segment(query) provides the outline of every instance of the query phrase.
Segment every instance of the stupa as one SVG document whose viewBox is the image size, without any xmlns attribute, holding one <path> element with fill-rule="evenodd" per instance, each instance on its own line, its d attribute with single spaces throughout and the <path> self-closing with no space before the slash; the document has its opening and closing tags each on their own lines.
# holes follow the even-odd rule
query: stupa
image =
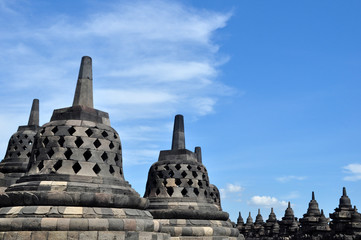
<svg viewBox="0 0 361 240">
<path fill-rule="evenodd" d="M 149 202 L 137 193 L 124 178 L 122 164 L 122 150 L 119 135 L 110 125 L 108 113 L 93 108 L 92 80 L 92 59 L 88 57 L 83 57 L 81 62 L 74 100 L 72 107 L 54 110 L 51 121 L 42 126 L 35 138 L 33 149 L 30 160 L 31 166 L 28 173 L 0 194 L 0 239 L 52 239 L 169 239 L 169 235 L 160 232 L 160 225 L 158 221 L 153 219 L 150 213 L 144 210 Z"/>
<path fill-rule="evenodd" d="M 207 171 L 201 160 L 199 153 L 195 153 L 186 149 L 185 145 L 184 122 L 182 114 L 175 117 L 172 145 L 171 150 L 161 151 L 158 160 L 150 168 L 144 197 L 148 198 L 150 202 L 148 209 L 155 219 L 159 219 L 162 225 L 162 231 L 169 233 L 173 239 L 237 239 L 240 235 L 238 229 L 233 227 L 233 224 L 229 221 L 229 217 L 228 213 L 221 211 L 218 201 L 210 193 L 219 194 L 216 189 L 212 189 L 212 185 L 210 184 Z"/>
<path fill-rule="evenodd" d="M 254 233 L 255 237 L 260 237 L 264 236 L 265 232 L 264 225 L 265 224 L 263 220 L 263 218 L 260 212 L 260 209 L 258 209 L 258 215 L 257 213 L 254 225 Z"/>
<path fill-rule="evenodd" d="M 237 223 L 236 225 L 237 229 L 241 232 L 243 231 L 244 223 L 244 221 L 241 215 L 241 212 L 239 212 L 239 215 L 237 219 Z"/>
<path fill-rule="evenodd" d="M 265 226 L 264 224 L 265 231 L 265 235 L 267 236 L 271 236 L 275 235 L 273 233 L 274 226 L 277 222 L 277 225 L 278 225 L 276 216 L 274 212 L 273 208 L 271 208 L 271 214 L 270 212 L 269 217 L 266 221 Z M 277 234 L 278 234 L 278 232 L 274 233 Z M 276 228 L 277 231 L 277 226 Z M 278 227 L 279 229 L 279 226 Z"/>
<path fill-rule="evenodd" d="M 293 210 L 291 207 L 290 201 L 289 203 L 288 201 L 288 206 L 286 210 L 285 209 L 285 214 L 281 221 L 279 222 L 280 226 L 280 235 L 283 236 L 288 236 L 296 233 L 297 232 L 299 227 L 298 226 L 297 218 L 295 218 Z"/>
<path fill-rule="evenodd" d="M 312 194 L 312 198 L 310 202 L 309 201 L 309 206 L 307 210 L 307 213 L 302 216 L 304 217 L 299 219 L 301 225 L 302 231 L 302 232 L 307 233 L 313 232 L 318 224 L 321 214 L 319 208 L 318 203 L 315 199 L 315 195 L 313 191 Z"/>
<path fill-rule="evenodd" d="M 334 213 L 330 214 L 331 221 L 330 226 L 334 234 L 340 238 L 340 239 L 347 238 L 347 235 L 358 235 L 359 238 L 361 238 L 361 218 L 356 208 L 357 207 L 352 207 L 350 198 L 347 195 L 346 189 L 347 188 L 343 187 L 343 193 L 339 201 L 339 207 L 335 209 Z"/>
<path fill-rule="evenodd" d="M 11 137 L 9 141 L 7 150 L 4 159 L 0 163 L 0 192 L 2 192 L 9 186 L 14 183 L 27 172 L 31 153 L 33 146 L 35 136 L 39 128 L 39 100 L 34 98 L 28 122 L 28 125 L 19 126 L 17 131 Z"/>
</svg>

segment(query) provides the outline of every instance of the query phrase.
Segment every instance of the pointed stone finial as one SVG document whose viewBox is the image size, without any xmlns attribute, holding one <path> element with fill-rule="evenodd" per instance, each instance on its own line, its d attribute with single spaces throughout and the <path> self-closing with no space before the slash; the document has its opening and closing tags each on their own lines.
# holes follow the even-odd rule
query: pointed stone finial
<svg viewBox="0 0 361 240">
<path fill-rule="evenodd" d="M 274 210 L 272 206 L 271 211 L 271 213 L 274 213 Z"/>
<path fill-rule="evenodd" d="M 343 195 L 341 195 L 347 197 L 346 189 L 347 188 L 343 187 Z"/>
<path fill-rule="evenodd" d="M 312 193 L 312 200 L 315 200 L 315 195 L 313 190 Z"/>
<path fill-rule="evenodd" d="M 288 208 L 291 208 L 291 205 L 289 201 L 288 204 Z"/>
<path fill-rule="evenodd" d="M 183 149 L 185 149 L 185 143 L 184 124 L 184 120 L 182 115 L 176 115 L 175 117 L 173 133 L 172 146 L 172 150 Z"/>
<path fill-rule="evenodd" d="M 92 70 L 92 59 L 87 56 L 82 57 L 79 73 L 76 89 L 74 97 L 73 106 L 82 105 L 88 107 L 93 108 L 93 91 Z"/>
<path fill-rule="evenodd" d="M 324 217 L 324 213 L 322 208 L 321 210 L 321 217 L 323 215 Z"/>
<path fill-rule="evenodd" d="M 197 159 L 198 162 L 201 163 L 202 163 L 202 158 L 201 147 L 197 146 L 196 148 L 195 146 L 195 152 Z"/>
<path fill-rule="evenodd" d="M 247 217 L 251 217 L 251 212 L 249 212 L 249 216 Z"/>
<path fill-rule="evenodd" d="M 34 125 L 38 126 L 39 124 L 39 99 L 33 99 L 32 107 L 31 110 L 28 123 L 29 127 L 30 125 Z"/>
<path fill-rule="evenodd" d="M 241 213 L 240 211 L 239 214 L 239 218 L 242 218 Z"/>
<path fill-rule="evenodd" d="M 258 209 L 258 214 L 260 214 L 260 209 Z"/>
</svg>

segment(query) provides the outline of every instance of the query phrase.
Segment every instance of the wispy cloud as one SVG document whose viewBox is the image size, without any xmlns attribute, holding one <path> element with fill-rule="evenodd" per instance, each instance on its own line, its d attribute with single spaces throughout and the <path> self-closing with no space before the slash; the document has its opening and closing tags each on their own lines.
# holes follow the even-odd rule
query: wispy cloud
<svg viewBox="0 0 361 240">
<path fill-rule="evenodd" d="M 6 21 L 8 24 L 0 26 L 0 85 L 0 99 L 3 105 L 19 104 L 25 99 L 40 98 L 41 113 L 51 113 L 52 109 L 71 105 L 81 55 L 88 55 L 93 58 L 94 92 L 95 107 L 109 112 L 113 125 L 122 122 L 122 126 L 134 127 L 131 123 L 141 119 L 151 120 L 156 119 L 165 124 L 177 113 L 187 114 L 195 118 L 213 113 L 220 99 L 234 93 L 233 89 L 217 81 L 221 65 L 227 62 L 228 57 L 220 53 L 218 44 L 213 40 L 217 30 L 225 27 L 232 14 L 231 12 L 217 12 L 194 8 L 176 1 L 125 1 L 100 5 L 85 13 L 82 17 L 60 13 L 54 13 L 40 24 L 33 23 L 34 18 L 27 15 L 31 6 L 26 4 L 19 8 L 13 3 L 0 0 L 0 11 L 19 16 Z M 147 154 L 130 152 L 138 148 L 136 138 L 125 129 L 129 138 L 121 138 L 125 141 L 129 140 L 128 154 L 134 159 L 144 159 L 158 147 L 143 149 Z M 10 136 L 1 134 L 0 137 L 6 139 Z M 169 129 L 159 129 L 158 133 L 163 131 Z M 151 136 L 158 138 L 155 133 Z"/>
<path fill-rule="evenodd" d="M 239 199 L 241 195 L 241 193 L 244 189 L 243 187 L 237 184 L 234 184 L 228 183 L 225 188 L 220 188 L 220 192 L 222 199 L 224 199 L 232 197 L 232 199 L 237 199 L 239 202 Z"/>
<path fill-rule="evenodd" d="M 354 164 L 349 164 L 344 167 L 343 168 L 348 176 L 345 176 L 343 179 L 347 181 L 357 181 L 361 180 L 361 164 L 356 163 Z"/>
<path fill-rule="evenodd" d="M 284 176 L 276 178 L 276 180 L 282 183 L 288 182 L 294 180 L 301 181 L 307 179 L 307 177 L 305 176 L 297 176 L 292 175 L 288 176 Z"/>
<path fill-rule="evenodd" d="M 253 206 L 260 207 L 267 207 L 267 208 L 271 207 L 278 208 L 282 208 L 286 207 L 288 203 L 285 201 L 278 200 L 277 198 L 269 196 L 256 196 L 258 195 L 254 196 L 248 201 L 248 204 Z"/>
</svg>

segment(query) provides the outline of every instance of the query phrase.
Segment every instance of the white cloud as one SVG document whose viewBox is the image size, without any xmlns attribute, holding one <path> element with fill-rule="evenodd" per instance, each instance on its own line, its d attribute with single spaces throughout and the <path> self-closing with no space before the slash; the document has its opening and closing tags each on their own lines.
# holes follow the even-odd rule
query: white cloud
<svg viewBox="0 0 361 240">
<path fill-rule="evenodd" d="M 225 188 L 220 188 L 220 192 L 222 199 L 229 198 L 231 195 L 232 197 L 233 198 L 239 198 L 241 196 L 241 192 L 245 189 L 244 188 L 237 184 L 234 184 L 228 183 Z"/>
<path fill-rule="evenodd" d="M 20 4 L 0 0 L 0 7 L 4 11 L 11 11 L 14 16 L 7 19 L 7 24 L 0 25 L 0 35 L 2 39 L 0 43 L 0 100 L 3 106 L 22 102 L 26 99 L 39 98 L 41 119 L 55 108 L 68 107 L 72 102 L 81 55 L 87 55 L 93 57 L 94 91 L 94 107 L 109 112 L 112 124 L 122 126 L 122 131 L 130 133 L 121 139 L 128 144 L 128 155 L 135 159 L 146 159 L 144 154 L 130 151 L 137 148 L 136 139 L 143 135 L 137 133 L 131 134 L 124 126 L 134 130 L 137 120 L 161 121 L 158 127 L 169 122 L 177 112 L 187 115 L 194 119 L 214 112 L 218 102 L 222 97 L 234 94 L 234 90 L 217 81 L 220 66 L 228 61 L 228 57 L 221 54 L 214 37 L 217 31 L 225 26 L 233 13 L 208 11 L 191 7 L 181 3 L 160 0 L 152 1 L 123 1 L 104 4 L 99 2 L 93 2 L 94 6 L 75 16 L 53 12 L 47 13 L 46 20 L 27 15 L 33 11 L 31 4 Z M 156 139 L 169 129 L 160 128 L 150 136 Z M 9 135 L 1 133 L 0 138 L 8 139 Z M 151 138 L 146 136 L 144 131 L 142 140 Z M 152 147 L 146 150 L 154 155 Z M 0 15 L 0 20 L 6 18 Z"/>
<path fill-rule="evenodd" d="M 284 207 L 285 207 L 289 204 L 285 201 L 281 201 L 274 197 L 268 196 L 253 196 L 248 203 L 250 205 L 260 207 L 268 207 L 266 208 L 272 207 L 277 208 Z"/>
<path fill-rule="evenodd" d="M 347 174 L 349 174 L 350 175 L 343 178 L 343 179 L 347 181 L 356 181 L 361 180 L 361 164 L 360 164 L 354 163 L 356 164 L 350 164 L 344 167 L 343 168 Z"/>
<path fill-rule="evenodd" d="M 288 182 L 294 180 L 302 181 L 303 180 L 307 179 L 307 177 L 305 176 L 297 176 L 291 175 L 289 176 L 285 176 L 276 178 L 276 180 L 283 183 Z"/>
</svg>

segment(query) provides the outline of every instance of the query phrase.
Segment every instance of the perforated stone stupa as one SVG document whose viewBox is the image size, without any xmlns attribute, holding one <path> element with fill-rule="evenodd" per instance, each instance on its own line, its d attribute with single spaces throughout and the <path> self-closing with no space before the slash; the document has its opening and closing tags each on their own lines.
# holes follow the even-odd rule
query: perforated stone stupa
<svg viewBox="0 0 361 240">
<path fill-rule="evenodd" d="M 30 159 L 31 165 L 29 172 L 19 179 L 17 183 L 6 189 L 5 193 L 0 194 L 0 239 L 100 239 L 169 239 L 169 235 L 160 232 L 160 225 L 158 221 L 153 219 L 150 213 L 144 210 L 149 202 L 137 193 L 124 178 L 122 164 L 122 150 L 119 135 L 110 125 L 108 113 L 93 108 L 92 82 L 92 58 L 83 56 L 80 68 L 73 106 L 66 108 L 54 110 L 51 121 L 41 127 L 35 138 L 32 154 Z"/>
<path fill-rule="evenodd" d="M 228 219 L 229 217 L 228 213 L 221 211 L 220 206 L 218 190 L 210 184 L 207 171 L 201 160 L 200 148 L 194 152 L 190 151 L 185 148 L 184 124 L 182 114 L 175 117 L 172 146 L 172 150 L 160 151 L 159 159 L 150 168 L 144 196 L 148 198 L 150 202 L 148 209 L 156 219 L 159 219 L 162 224 L 162 231 L 169 233 L 173 239 L 236 239 L 241 236 L 237 228 L 234 228 L 232 224 Z"/>
<path fill-rule="evenodd" d="M 8 144 L 4 159 L 0 163 L 0 192 L 2 192 L 9 186 L 14 183 L 27 172 L 32 149 L 33 148 L 34 138 L 38 130 L 39 126 L 39 100 L 34 98 L 30 114 L 28 124 L 23 126 L 19 126 L 17 131 L 11 137 Z"/>
</svg>

